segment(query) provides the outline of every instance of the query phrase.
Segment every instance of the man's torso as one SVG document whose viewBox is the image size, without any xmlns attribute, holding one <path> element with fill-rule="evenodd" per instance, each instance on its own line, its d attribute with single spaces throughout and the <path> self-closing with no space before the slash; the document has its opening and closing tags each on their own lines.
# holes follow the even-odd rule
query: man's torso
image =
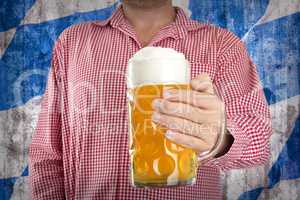
<svg viewBox="0 0 300 200">
<path fill-rule="evenodd" d="M 112 26 L 99 22 L 90 22 L 83 24 L 75 25 L 64 31 L 60 38 L 63 47 L 62 54 L 62 61 L 60 69 L 62 102 L 62 139 L 66 194 L 68 198 L 83 199 L 194 199 L 220 199 L 222 194 L 219 177 L 219 172 L 216 168 L 205 166 L 199 166 L 197 182 L 194 186 L 159 189 L 141 189 L 131 187 L 129 173 L 128 130 L 126 92 L 126 69 L 129 58 L 141 48 L 132 30 L 122 23 L 116 23 Z M 208 73 L 213 81 L 218 71 L 217 61 L 222 38 L 218 36 L 225 30 L 191 21 L 186 25 L 179 24 L 167 27 L 159 32 L 149 45 L 172 48 L 185 54 L 191 65 L 191 74 L 192 78 L 203 72 Z"/>
</svg>

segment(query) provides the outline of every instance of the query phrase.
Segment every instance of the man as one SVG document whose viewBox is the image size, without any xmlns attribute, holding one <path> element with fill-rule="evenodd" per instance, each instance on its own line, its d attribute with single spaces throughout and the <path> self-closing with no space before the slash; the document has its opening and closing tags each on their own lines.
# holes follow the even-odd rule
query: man
<svg viewBox="0 0 300 200">
<path fill-rule="evenodd" d="M 255 67 L 248 55 L 245 47 L 241 40 L 228 31 L 211 25 L 197 22 L 187 18 L 181 9 L 172 7 L 171 0 L 142 1 L 138 0 L 124 0 L 121 5 L 108 20 L 91 22 L 75 25 L 65 30 L 58 39 L 53 50 L 52 61 L 49 77 L 36 130 L 30 148 L 30 173 L 33 199 L 173 199 L 222 199 L 220 179 L 220 170 L 250 167 L 265 163 L 269 155 L 269 137 L 271 133 L 270 115 Z M 226 125 L 225 138 L 214 156 L 200 163 L 196 185 L 184 187 L 145 189 L 131 187 L 129 179 L 128 131 L 127 123 L 125 73 L 128 60 L 133 54 L 144 46 L 159 46 L 173 48 L 185 54 L 191 64 L 192 78 L 192 88 L 190 92 L 182 90 L 165 91 L 164 98 L 155 100 L 153 104 L 155 111 L 153 121 L 162 124 L 170 129 L 166 135 L 171 141 L 193 148 L 200 154 L 209 150 L 215 145 L 222 126 Z M 209 134 L 200 128 L 214 126 Z M 185 130 L 180 124 L 185 123 L 194 128 Z"/>
</svg>

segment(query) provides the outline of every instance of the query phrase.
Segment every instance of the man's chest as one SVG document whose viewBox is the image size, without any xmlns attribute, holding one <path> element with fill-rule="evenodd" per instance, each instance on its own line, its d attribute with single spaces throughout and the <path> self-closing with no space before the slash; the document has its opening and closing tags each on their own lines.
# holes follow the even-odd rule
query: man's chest
<svg viewBox="0 0 300 200">
<path fill-rule="evenodd" d="M 76 109 L 76 113 L 87 115 L 92 119 L 94 115 L 101 116 L 105 119 L 110 120 L 118 116 L 122 116 L 127 107 L 126 102 L 126 73 L 128 60 L 140 49 L 138 44 L 131 37 L 123 37 L 119 40 L 112 40 L 108 38 L 91 42 L 88 42 L 75 52 L 75 49 L 68 64 L 67 75 L 68 79 L 67 83 L 67 92 L 68 96 L 71 100 L 72 109 Z M 208 42 L 196 40 L 176 40 L 169 38 L 157 42 L 154 46 L 173 48 L 178 51 L 184 53 L 190 63 L 192 79 L 201 73 L 208 73 L 213 80 L 217 70 L 215 63 L 215 55 L 213 45 L 209 45 Z"/>
<path fill-rule="evenodd" d="M 68 81 L 80 83 L 85 82 L 99 88 L 100 85 L 107 85 L 103 90 L 109 89 L 109 85 L 115 88 L 114 83 L 121 87 L 125 87 L 127 65 L 128 61 L 140 48 L 135 39 L 123 36 L 117 40 L 113 40 L 117 38 L 104 38 L 93 41 L 87 41 L 80 49 L 72 51 L 72 55 L 70 57 L 67 71 Z M 199 74 L 204 72 L 210 74 L 212 81 L 217 71 L 216 62 L 216 54 L 217 50 L 213 42 L 208 40 L 190 39 L 175 40 L 171 38 L 167 38 L 153 44 L 153 46 L 172 48 L 184 54 L 190 63 L 191 71 L 191 76 L 192 78 Z"/>
</svg>

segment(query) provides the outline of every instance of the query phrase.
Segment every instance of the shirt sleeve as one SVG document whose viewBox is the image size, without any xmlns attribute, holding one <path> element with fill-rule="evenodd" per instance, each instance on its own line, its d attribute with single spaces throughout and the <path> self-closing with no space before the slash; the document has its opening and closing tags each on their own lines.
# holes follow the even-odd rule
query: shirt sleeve
<svg viewBox="0 0 300 200">
<path fill-rule="evenodd" d="M 29 173 L 31 185 L 32 197 L 33 200 L 52 199 L 65 199 L 64 192 L 64 176 L 63 172 L 62 149 L 61 124 L 61 91 L 60 82 L 61 84 L 59 69 L 61 58 L 61 45 L 59 40 L 57 40 L 54 47 L 52 54 L 51 66 L 49 72 L 47 84 L 45 92 L 42 98 L 41 109 L 39 114 L 36 128 L 29 149 Z"/>
<path fill-rule="evenodd" d="M 269 138 L 271 134 L 271 117 L 267 102 L 254 64 L 251 60 L 247 52 L 247 50 L 243 42 L 235 36 L 228 40 L 227 41 L 232 43 L 232 45 L 222 53 L 218 60 L 218 64 L 219 70 L 214 80 L 214 83 L 225 105 L 227 126 L 227 130 L 235 138 L 232 145 L 227 153 L 219 157 L 208 160 L 204 165 L 210 165 L 215 166 L 224 171 L 224 170 L 246 168 L 264 164 L 269 158 L 270 151 L 269 146 Z"/>
</svg>

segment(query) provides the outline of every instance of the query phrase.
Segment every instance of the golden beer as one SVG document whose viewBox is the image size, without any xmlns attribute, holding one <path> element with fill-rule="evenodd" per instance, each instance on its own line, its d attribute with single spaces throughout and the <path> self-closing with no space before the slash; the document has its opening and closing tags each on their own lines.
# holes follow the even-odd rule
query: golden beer
<svg viewBox="0 0 300 200">
<path fill-rule="evenodd" d="M 197 157 L 195 151 L 176 144 L 167 139 L 164 135 L 167 129 L 153 122 L 151 117 L 153 113 L 152 106 L 153 99 L 162 98 L 163 89 L 189 89 L 190 75 L 190 67 L 188 62 L 183 54 L 178 52 L 173 49 L 157 47 L 145 47 L 139 51 L 129 60 L 127 72 L 127 92 L 129 115 L 130 148 L 129 150 L 131 161 L 131 181 L 133 186 L 142 186 L 146 187 L 159 186 L 185 185 L 194 183 L 196 179 L 197 163 Z"/>
<path fill-rule="evenodd" d="M 194 150 L 176 144 L 164 137 L 166 130 L 167 129 L 151 121 L 151 117 L 153 112 L 152 107 L 152 102 L 154 99 L 162 97 L 162 93 L 164 89 L 187 89 L 190 87 L 186 84 L 181 84 L 177 85 L 173 84 L 162 85 L 154 84 L 152 85 L 145 85 L 137 87 L 129 91 L 129 95 L 133 97 L 129 102 L 130 138 L 130 153 L 132 166 L 131 173 L 134 186 L 159 186 L 182 185 L 191 184 L 195 181 L 197 168 L 197 157 Z"/>
</svg>

